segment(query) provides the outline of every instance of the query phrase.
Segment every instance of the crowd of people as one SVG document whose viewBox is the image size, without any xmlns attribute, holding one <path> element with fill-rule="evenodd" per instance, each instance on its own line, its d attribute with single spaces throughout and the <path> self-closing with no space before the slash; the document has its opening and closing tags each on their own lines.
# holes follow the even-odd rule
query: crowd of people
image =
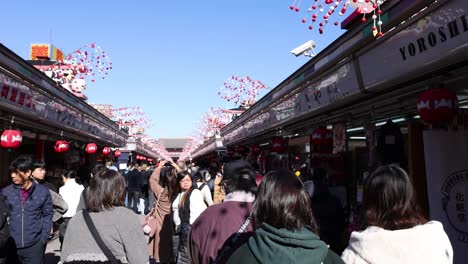
<svg viewBox="0 0 468 264">
<path fill-rule="evenodd" d="M 21 157 L 13 161 L 9 167 L 12 183 L 0 191 L 0 263 L 43 263 L 45 248 L 57 225 L 61 247 L 61 263 L 204 263 L 348 263 L 431 263 L 444 264 L 453 262 L 453 250 L 441 223 L 424 218 L 417 205 L 411 181 L 407 173 L 397 165 L 385 165 L 378 168 L 366 179 L 363 196 L 363 211 L 367 228 L 362 231 L 353 232 L 348 240 L 344 241 L 344 215 L 339 200 L 330 193 L 323 181 L 327 174 L 320 168 L 315 169 L 313 177 L 305 179 L 285 169 L 272 170 L 262 175 L 257 166 L 241 159 L 225 160 L 221 163 L 198 167 L 184 162 L 162 161 L 153 169 L 147 164 L 130 164 L 128 171 L 120 173 L 112 164 L 101 165 L 92 169 L 82 168 L 61 172 L 63 185 L 59 189 L 45 180 L 45 164 Z"/>
</svg>

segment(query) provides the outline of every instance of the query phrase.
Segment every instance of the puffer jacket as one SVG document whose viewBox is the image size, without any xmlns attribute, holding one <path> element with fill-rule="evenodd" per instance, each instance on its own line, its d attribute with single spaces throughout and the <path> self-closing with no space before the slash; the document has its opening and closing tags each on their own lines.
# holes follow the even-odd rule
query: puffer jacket
<svg viewBox="0 0 468 264">
<path fill-rule="evenodd" d="M 52 227 L 52 218 L 54 213 L 51 196 L 49 190 L 45 187 L 34 182 L 33 181 L 31 188 L 32 188 L 31 192 L 23 204 L 21 199 L 20 186 L 11 184 L 0 191 L 6 198 L 5 202 L 9 208 L 10 214 L 9 224 L 11 235 L 15 242 L 17 248 L 23 248 L 28 247 L 40 241 L 46 242 L 49 236 L 50 231 Z"/>
</svg>

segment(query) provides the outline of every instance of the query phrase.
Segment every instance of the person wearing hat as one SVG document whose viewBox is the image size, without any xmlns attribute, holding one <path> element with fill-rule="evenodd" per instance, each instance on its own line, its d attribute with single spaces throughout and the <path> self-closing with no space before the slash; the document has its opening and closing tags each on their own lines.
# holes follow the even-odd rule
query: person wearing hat
<svg viewBox="0 0 468 264">
<path fill-rule="evenodd" d="M 236 160 L 225 165 L 223 178 L 219 185 L 224 189 L 226 196 L 223 203 L 218 204 L 208 207 L 197 219 L 193 224 L 189 239 L 188 248 L 189 257 L 192 263 L 224 263 L 236 249 L 242 245 L 253 234 L 253 228 L 250 217 L 257 190 L 255 178 L 255 171 L 248 162 L 241 160 Z"/>
</svg>

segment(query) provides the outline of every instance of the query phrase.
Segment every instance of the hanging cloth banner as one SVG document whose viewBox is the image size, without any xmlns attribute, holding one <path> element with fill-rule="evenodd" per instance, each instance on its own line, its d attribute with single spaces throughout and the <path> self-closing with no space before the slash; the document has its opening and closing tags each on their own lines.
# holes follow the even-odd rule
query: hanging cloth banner
<svg viewBox="0 0 468 264">
<path fill-rule="evenodd" d="M 431 220 L 436 220 L 442 222 L 445 230 L 449 237 L 454 251 L 454 263 L 464 263 L 468 257 L 468 216 L 468 131 L 464 130 L 456 131 L 423 131 L 427 183 L 429 200 L 430 214 Z"/>
</svg>

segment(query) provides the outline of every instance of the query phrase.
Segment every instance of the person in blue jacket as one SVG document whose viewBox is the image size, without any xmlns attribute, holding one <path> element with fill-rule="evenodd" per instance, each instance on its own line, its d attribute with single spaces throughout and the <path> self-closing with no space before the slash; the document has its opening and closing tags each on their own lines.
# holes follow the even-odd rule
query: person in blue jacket
<svg viewBox="0 0 468 264">
<path fill-rule="evenodd" d="M 10 164 L 9 171 L 13 184 L 9 185 L 0 191 L 6 197 L 5 202 L 10 211 L 9 225 L 11 236 L 15 242 L 17 260 L 21 263 L 36 264 L 42 264 L 46 245 L 52 225 L 53 212 L 53 206 L 51 196 L 49 190 L 45 187 L 34 182 L 31 177 L 34 164 L 31 158 L 19 157 Z M 9 264 L 14 262 L 9 260 Z"/>
</svg>

